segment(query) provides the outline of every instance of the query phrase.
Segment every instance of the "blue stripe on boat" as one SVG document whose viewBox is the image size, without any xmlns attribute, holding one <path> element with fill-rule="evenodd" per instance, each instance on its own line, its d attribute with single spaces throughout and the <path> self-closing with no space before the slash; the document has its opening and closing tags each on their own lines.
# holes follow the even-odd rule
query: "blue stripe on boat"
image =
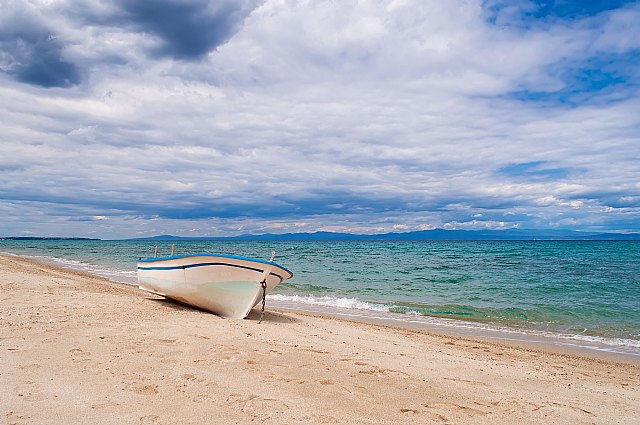
<svg viewBox="0 0 640 425">
<path fill-rule="evenodd" d="M 206 266 L 226 266 L 246 269 L 258 272 L 264 272 L 264 270 L 252 267 L 233 264 L 225 263 L 199 263 L 195 264 L 189 264 L 181 266 L 171 266 L 163 267 L 159 266 L 153 267 L 142 267 L 138 266 L 138 270 L 175 270 Z M 283 282 L 284 278 L 278 274 L 272 272 L 269 274 L 278 277 Z M 184 258 L 184 256 L 179 258 Z M 144 261 L 149 261 L 148 259 Z"/>
<path fill-rule="evenodd" d="M 215 257 L 233 259 L 256 262 L 264 264 L 271 265 L 278 267 L 284 270 L 289 273 L 293 278 L 293 273 L 289 270 L 282 266 L 274 262 L 266 260 L 256 258 L 239 256 L 226 254 L 210 253 L 204 254 L 194 254 L 178 255 L 163 257 L 152 258 L 142 259 L 137 262 L 151 262 L 185 258 L 196 257 Z M 145 270 L 152 270 L 149 268 L 142 268 Z M 235 266 L 230 264 L 226 265 Z M 162 269 L 167 269 L 165 268 L 159 268 Z M 279 275 L 275 275 L 279 277 Z"/>
</svg>

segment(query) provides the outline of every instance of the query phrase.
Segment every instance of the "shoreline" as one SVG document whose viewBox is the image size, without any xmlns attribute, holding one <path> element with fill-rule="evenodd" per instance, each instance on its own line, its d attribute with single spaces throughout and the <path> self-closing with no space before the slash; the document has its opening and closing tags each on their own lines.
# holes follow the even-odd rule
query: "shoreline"
<svg viewBox="0 0 640 425">
<path fill-rule="evenodd" d="M 530 329 L 510 328 L 506 326 L 482 322 L 471 322 L 458 319 L 448 319 L 429 316 L 408 316 L 395 313 L 353 309 L 343 309 L 326 305 L 301 304 L 279 300 L 269 300 L 269 295 L 267 300 L 274 310 L 295 312 L 305 314 L 336 318 L 348 321 L 375 324 L 396 328 L 421 331 L 436 335 L 461 337 L 473 340 L 485 340 L 501 344 L 526 348 L 538 348 L 548 352 L 569 353 L 577 355 L 616 360 L 640 365 L 640 348 L 621 345 L 607 344 L 609 338 L 595 337 L 591 340 L 580 339 L 573 335 L 564 335 Z M 28 256 L 6 252 L 0 252 L 0 256 L 7 255 L 17 257 L 63 270 L 70 270 L 88 277 L 98 277 L 117 284 L 137 288 L 137 283 L 117 279 L 104 270 L 97 272 L 77 265 L 75 260 L 43 256 Z"/>
<path fill-rule="evenodd" d="M 496 342 L 353 321 L 293 311 L 267 309 L 264 322 L 258 325 L 255 308 L 247 320 L 228 320 L 142 292 L 134 287 L 17 256 L 0 255 L 0 389 L 0 411 L 7 423 L 200 423 L 204 422 L 288 424 L 295 423 L 387 424 L 404 423 L 572 423 L 611 423 L 632 424 L 640 414 L 640 365 L 635 362 L 557 352 Z"/>
<path fill-rule="evenodd" d="M 617 360 L 636 364 L 640 364 L 640 348 L 607 344 L 598 340 L 591 342 L 578 340 L 568 336 L 541 333 L 531 330 L 511 329 L 478 322 L 467 322 L 456 319 L 447 319 L 417 316 L 411 320 L 402 320 L 395 317 L 393 313 L 387 314 L 367 311 L 353 312 L 344 312 L 337 308 L 322 307 L 315 310 L 311 308 L 297 308 L 293 303 L 288 306 L 282 307 L 282 303 L 275 303 L 275 309 L 334 318 L 347 321 L 376 324 L 393 328 L 421 331 L 434 335 L 466 338 L 472 340 L 480 340 L 526 348 L 534 348 L 538 347 L 548 352 L 571 353 L 578 355 Z"/>
<path fill-rule="evenodd" d="M 542 336 L 537 340 L 528 335 L 523 333 L 523 338 L 510 338 L 499 335 L 502 331 L 491 331 L 491 335 L 478 334 L 476 328 L 467 333 L 462 328 L 450 327 L 445 331 L 436 326 L 426 327 L 419 325 L 415 326 L 410 322 L 397 322 L 384 318 L 365 317 L 357 315 L 351 315 L 340 313 L 317 312 L 292 308 L 272 307 L 271 311 L 286 313 L 292 313 L 309 317 L 328 318 L 351 323 L 359 323 L 372 325 L 393 330 L 402 330 L 423 333 L 432 337 L 457 339 L 466 341 L 470 343 L 484 343 L 502 347 L 562 356 L 566 355 L 597 360 L 609 361 L 640 366 L 640 354 L 633 354 L 614 352 L 565 343 L 555 338 Z"/>
</svg>

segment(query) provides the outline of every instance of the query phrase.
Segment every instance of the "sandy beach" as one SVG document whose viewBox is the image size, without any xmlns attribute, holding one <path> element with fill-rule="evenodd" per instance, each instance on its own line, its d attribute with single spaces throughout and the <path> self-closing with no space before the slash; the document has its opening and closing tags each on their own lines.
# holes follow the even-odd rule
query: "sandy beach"
<svg viewBox="0 0 640 425">
<path fill-rule="evenodd" d="M 267 310 L 263 324 L 258 324 L 259 311 L 255 310 L 247 320 L 228 320 L 141 292 L 137 288 L 14 256 L 0 255 L 0 411 L 5 424 L 196 424 L 205 423 L 236 424 L 253 423 L 276 424 L 310 423 L 365 424 L 463 424 L 528 423 L 579 424 L 636 424 L 640 415 L 640 365 L 635 360 L 555 352 L 547 347 L 518 346 L 349 321 L 290 311 Z"/>
</svg>

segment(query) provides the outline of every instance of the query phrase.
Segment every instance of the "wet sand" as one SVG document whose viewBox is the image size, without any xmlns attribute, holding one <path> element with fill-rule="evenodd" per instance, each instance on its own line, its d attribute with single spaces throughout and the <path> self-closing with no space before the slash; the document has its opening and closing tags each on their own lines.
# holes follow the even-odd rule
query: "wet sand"
<svg viewBox="0 0 640 425">
<path fill-rule="evenodd" d="M 295 423 L 388 424 L 406 423 L 635 424 L 640 416 L 640 366 L 636 360 L 556 352 L 546 346 L 528 346 L 360 323 L 291 311 L 267 311 L 263 324 L 258 324 L 259 311 L 255 310 L 247 320 L 228 320 L 144 293 L 134 287 L 12 256 L 0 255 L 0 416 L 6 424 L 155 423 L 160 424 L 239 423 L 291 424 Z"/>
</svg>

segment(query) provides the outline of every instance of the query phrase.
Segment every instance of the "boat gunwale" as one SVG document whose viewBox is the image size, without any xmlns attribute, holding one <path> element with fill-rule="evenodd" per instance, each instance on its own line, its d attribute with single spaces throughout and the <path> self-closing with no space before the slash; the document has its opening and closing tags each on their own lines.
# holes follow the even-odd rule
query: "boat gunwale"
<svg viewBox="0 0 640 425">
<path fill-rule="evenodd" d="M 279 268 L 291 275 L 287 279 L 293 278 L 293 273 L 289 270 L 275 262 L 256 258 L 233 255 L 229 254 L 207 253 L 201 254 L 190 254 L 176 255 L 164 257 L 152 257 L 138 260 L 139 263 L 150 263 L 163 261 L 197 257 L 212 257 L 230 259 L 253 262 L 274 266 Z M 287 280 L 280 276 L 276 275 L 283 280 Z M 149 269 L 145 267 L 142 269 Z"/>
</svg>

